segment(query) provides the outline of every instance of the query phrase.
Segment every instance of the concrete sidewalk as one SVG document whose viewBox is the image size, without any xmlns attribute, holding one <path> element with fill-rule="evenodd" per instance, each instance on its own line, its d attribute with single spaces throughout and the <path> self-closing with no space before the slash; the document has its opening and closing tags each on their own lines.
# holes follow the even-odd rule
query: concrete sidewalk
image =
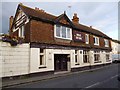
<svg viewBox="0 0 120 90">
<path fill-rule="evenodd" d="M 54 74 L 41 76 L 27 77 L 29 78 L 25 77 L 27 78 L 17 79 L 15 79 L 7 80 L 3 82 L 2 83 L 2 88 L 6 88 L 12 86 L 19 85 L 20 84 L 24 84 L 28 83 L 35 82 L 43 80 L 51 79 L 64 76 L 73 74 L 87 72 L 88 71 L 92 71 L 104 68 L 109 66 L 111 65 L 106 65 L 108 66 L 105 66 L 98 68 L 81 71 L 75 72 L 67 72 L 69 71 L 65 72 L 60 72 L 59 74 L 59 72 Z"/>
</svg>

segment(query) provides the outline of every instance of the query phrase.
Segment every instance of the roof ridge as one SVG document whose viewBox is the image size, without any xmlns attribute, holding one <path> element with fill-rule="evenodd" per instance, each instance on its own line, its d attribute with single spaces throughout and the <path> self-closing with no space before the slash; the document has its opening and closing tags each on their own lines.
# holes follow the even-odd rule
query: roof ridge
<svg viewBox="0 0 120 90">
<path fill-rule="evenodd" d="M 56 16 L 51 14 L 47 12 L 42 12 L 39 10 L 35 10 L 35 9 L 25 5 L 24 6 L 21 2 L 19 5 L 26 8 L 31 9 L 37 12 L 43 13 L 54 17 L 58 17 Z M 41 8 L 41 10 L 42 10 L 42 9 Z"/>
</svg>

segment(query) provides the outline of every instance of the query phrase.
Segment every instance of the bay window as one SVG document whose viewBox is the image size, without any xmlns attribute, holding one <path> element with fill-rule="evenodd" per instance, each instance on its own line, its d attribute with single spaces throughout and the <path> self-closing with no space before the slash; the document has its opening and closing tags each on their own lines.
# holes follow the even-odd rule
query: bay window
<svg viewBox="0 0 120 90">
<path fill-rule="evenodd" d="M 54 36 L 57 38 L 65 39 L 72 40 L 72 32 L 71 28 L 65 27 L 66 26 L 55 25 L 55 32 Z"/>
</svg>

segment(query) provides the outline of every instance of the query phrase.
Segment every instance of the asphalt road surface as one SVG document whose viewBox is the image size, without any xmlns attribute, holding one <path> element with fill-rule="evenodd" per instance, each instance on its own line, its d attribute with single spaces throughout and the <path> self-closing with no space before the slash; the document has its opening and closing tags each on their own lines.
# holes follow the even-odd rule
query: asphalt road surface
<svg viewBox="0 0 120 90">
<path fill-rule="evenodd" d="M 117 80 L 118 72 L 118 64 L 111 64 L 113 65 L 109 65 L 104 67 L 100 69 L 94 70 L 96 71 L 91 71 L 81 72 L 65 76 L 51 79 L 45 80 L 40 81 L 31 83 L 18 85 L 11 88 L 80 88 L 84 89 L 93 88 L 120 88 L 120 81 Z"/>
</svg>

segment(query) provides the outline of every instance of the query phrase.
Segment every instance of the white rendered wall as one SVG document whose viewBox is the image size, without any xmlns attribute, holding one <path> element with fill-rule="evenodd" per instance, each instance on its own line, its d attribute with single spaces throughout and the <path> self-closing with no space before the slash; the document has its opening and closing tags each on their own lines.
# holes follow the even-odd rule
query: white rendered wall
<svg viewBox="0 0 120 90">
<path fill-rule="evenodd" d="M 54 71 L 54 63 L 52 51 L 51 49 L 45 49 L 45 60 L 46 64 L 43 66 L 47 68 L 43 68 L 39 65 L 40 63 L 40 48 L 31 48 L 30 51 L 30 56 L 31 54 L 30 61 L 30 73 L 44 72 L 47 71 Z"/>
<path fill-rule="evenodd" d="M 4 42 L 0 42 L 0 59 L 2 63 L 2 77 L 6 77 L 11 76 L 21 75 L 28 74 L 29 72 L 29 44 L 23 44 L 12 47 L 14 46 L 12 46 L 8 43 Z"/>
</svg>

